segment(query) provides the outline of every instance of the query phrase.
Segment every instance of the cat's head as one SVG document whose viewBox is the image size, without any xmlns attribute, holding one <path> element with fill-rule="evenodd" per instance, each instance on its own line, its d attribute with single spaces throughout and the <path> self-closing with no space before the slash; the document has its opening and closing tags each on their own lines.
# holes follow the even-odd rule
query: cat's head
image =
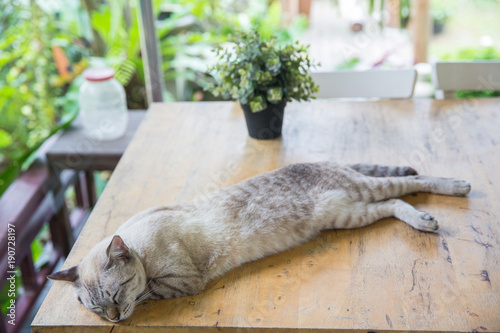
<svg viewBox="0 0 500 333">
<path fill-rule="evenodd" d="M 83 260 L 80 264 L 48 276 L 52 280 L 71 282 L 75 288 L 75 296 L 86 308 L 110 321 L 115 322 L 128 318 L 132 313 L 135 307 L 137 297 L 145 290 L 147 280 L 144 268 L 136 253 L 127 247 L 120 236 L 115 235 L 107 246 L 109 240 L 97 244 Z"/>
</svg>

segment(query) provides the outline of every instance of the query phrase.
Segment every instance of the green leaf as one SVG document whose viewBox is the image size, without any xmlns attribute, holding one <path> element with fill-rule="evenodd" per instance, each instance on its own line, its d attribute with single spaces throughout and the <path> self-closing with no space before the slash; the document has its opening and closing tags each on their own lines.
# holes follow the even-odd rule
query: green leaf
<svg viewBox="0 0 500 333">
<path fill-rule="evenodd" d="M 254 113 L 262 111 L 267 108 L 267 104 L 265 100 L 262 96 L 256 96 L 251 100 L 249 104 L 250 104 L 251 111 Z"/>
<path fill-rule="evenodd" d="M 5 148 L 11 145 L 13 141 L 13 140 L 10 134 L 4 130 L 2 129 L 0 129 L 0 148 Z"/>
<path fill-rule="evenodd" d="M 283 96 L 283 88 L 281 87 L 274 87 L 267 90 L 267 100 L 272 103 L 278 103 L 282 100 Z"/>
<path fill-rule="evenodd" d="M 277 103 L 283 100 L 290 101 L 294 99 L 299 101 L 312 99 L 319 89 L 308 74 L 311 67 L 316 65 L 308 58 L 307 47 L 296 43 L 279 47 L 274 42 L 277 36 L 271 35 L 268 41 L 263 40 L 258 31 L 254 31 L 247 33 L 243 32 L 233 37 L 234 51 L 228 55 L 227 51 L 218 52 L 218 61 L 211 72 L 215 80 L 214 84 L 207 86 L 206 90 L 211 91 L 214 95 L 237 100 L 244 104 L 250 104 L 252 111 L 257 112 L 264 109 L 268 102 Z"/>
</svg>

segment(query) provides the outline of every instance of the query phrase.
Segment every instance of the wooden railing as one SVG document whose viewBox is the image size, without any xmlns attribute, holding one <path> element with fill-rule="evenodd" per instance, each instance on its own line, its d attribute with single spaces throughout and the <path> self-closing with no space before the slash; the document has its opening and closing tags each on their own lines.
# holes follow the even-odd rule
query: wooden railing
<svg viewBox="0 0 500 333">
<path fill-rule="evenodd" d="M 58 137 L 48 140 L 38 152 L 40 159 L 16 180 L 0 198 L 0 249 L 8 250 L 8 224 L 12 225 L 15 232 L 15 266 L 20 268 L 24 291 L 16 300 L 16 326 L 10 325 L 5 321 L 11 319 L 5 314 L 0 315 L 0 332 L 17 332 L 25 320 L 47 280 L 45 276 L 53 271 L 59 260 L 67 255 L 97 199 L 96 191 L 93 179 L 93 172 L 97 170 L 114 170 L 128 144 L 145 115 L 144 111 L 129 111 L 128 115 L 129 119 L 125 135 L 119 139 L 107 142 L 92 141 L 85 137 L 78 119 Z M 31 244 L 45 224 L 49 225 L 54 251 L 49 262 L 36 271 L 30 248 Z M 0 288 L 4 287 L 10 274 L 8 251 L 4 251 L 0 264 L 1 274 Z M 74 186 L 76 206 L 69 212 L 65 199 L 65 192 L 70 186 Z"/>
<path fill-rule="evenodd" d="M 15 307 L 1 315 L 0 332 L 18 332 L 47 281 L 46 276 L 52 272 L 60 259 L 68 254 L 73 244 L 75 236 L 72 230 L 79 230 L 79 226 L 85 221 L 91 208 L 84 198 L 87 191 L 85 182 L 81 182 L 80 171 L 72 170 L 64 170 L 58 175 L 50 171 L 43 159 L 39 159 L 10 186 L 0 199 L 0 247 L 5 254 L 1 257 L 0 266 L 1 277 L 0 284 L 1 289 L 10 281 L 6 279 L 13 275 L 14 267 L 19 267 L 21 274 L 23 289 L 17 296 Z M 49 224 L 53 252 L 48 263 L 38 270 L 35 268 L 31 250 L 31 244 L 45 224 Z M 71 186 L 75 186 L 76 198 L 76 208 L 69 212 L 65 201 L 65 191 Z M 8 323 L 14 319 L 15 325 Z"/>
</svg>

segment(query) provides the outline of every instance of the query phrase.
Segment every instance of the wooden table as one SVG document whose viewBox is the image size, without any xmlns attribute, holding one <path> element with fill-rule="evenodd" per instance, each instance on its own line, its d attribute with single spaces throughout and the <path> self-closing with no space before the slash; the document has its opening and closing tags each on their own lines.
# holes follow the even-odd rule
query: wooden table
<svg viewBox="0 0 500 333">
<path fill-rule="evenodd" d="M 67 129 L 49 149 L 46 153 L 49 164 L 62 169 L 97 170 L 113 170 L 119 161 L 144 117 L 145 113 L 144 110 L 128 110 L 128 118 L 127 127 L 124 135 L 116 140 L 108 141 L 101 141 L 88 138 L 83 131 L 83 126 L 80 118 L 77 118 L 73 124 Z"/>
<path fill-rule="evenodd" d="M 271 141 L 257 141 L 248 137 L 241 109 L 237 104 L 228 102 L 156 104 L 152 106 L 119 164 L 64 266 L 76 265 L 98 241 L 111 234 L 130 216 L 151 206 L 181 203 L 252 176 L 295 162 L 330 160 L 345 163 L 361 162 L 412 166 L 426 175 L 467 178 L 474 185 L 471 194 L 466 198 L 421 194 L 404 198 L 419 209 L 432 213 L 441 222 L 438 234 L 420 232 L 395 219 L 386 219 L 364 229 L 327 231 L 315 240 L 286 252 L 244 265 L 215 281 L 201 294 L 185 298 L 144 302 L 128 320 L 115 325 L 85 310 L 74 298 L 71 285 L 58 284 L 53 286 L 32 325 L 34 332 L 140 332 L 159 332 L 169 328 L 169 332 L 260 332 L 291 331 L 310 332 L 322 329 L 353 332 L 380 331 L 469 331 L 500 332 L 500 99 L 438 101 L 418 100 L 363 102 L 316 101 L 309 103 L 290 103 L 286 110 L 283 138 Z"/>
<path fill-rule="evenodd" d="M 84 195 L 87 207 L 93 207 L 97 199 L 95 188 L 93 172 L 97 170 L 114 170 L 120 159 L 135 133 L 145 114 L 144 110 L 128 110 L 128 118 L 127 127 L 123 136 L 115 140 L 109 141 L 101 141 L 88 138 L 83 131 L 83 127 L 80 116 L 71 124 L 46 152 L 47 161 L 54 176 L 58 177 L 61 171 L 65 169 L 70 169 L 82 171 L 84 176 L 84 182 L 82 182 L 81 191 Z"/>
</svg>

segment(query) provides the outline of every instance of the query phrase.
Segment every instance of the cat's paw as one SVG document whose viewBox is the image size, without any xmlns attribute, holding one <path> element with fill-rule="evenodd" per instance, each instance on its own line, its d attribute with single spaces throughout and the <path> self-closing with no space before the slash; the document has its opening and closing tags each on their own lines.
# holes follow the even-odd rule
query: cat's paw
<svg viewBox="0 0 500 333">
<path fill-rule="evenodd" d="M 433 232 L 437 231 L 439 227 L 438 222 L 433 216 L 428 213 L 424 212 L 420 212 L 418 218 L 419 219 L 416 224 L 416 228 L 420 230 L 429 232 Z"/>
<path fill-rule="evenodd" d="M 418 175 L 418 172 L 414 169 L 410 167 L 401 167 L 401 172 L 403 176 L 414 176 Z"/>
<path fill-rule="evenodd" d="M 471 185 L 468 181 L 461 179 L 453 179 L 452 182 L 452 195 L 459 196 L 463 196 L 471 192 Z"/>
</svg>

